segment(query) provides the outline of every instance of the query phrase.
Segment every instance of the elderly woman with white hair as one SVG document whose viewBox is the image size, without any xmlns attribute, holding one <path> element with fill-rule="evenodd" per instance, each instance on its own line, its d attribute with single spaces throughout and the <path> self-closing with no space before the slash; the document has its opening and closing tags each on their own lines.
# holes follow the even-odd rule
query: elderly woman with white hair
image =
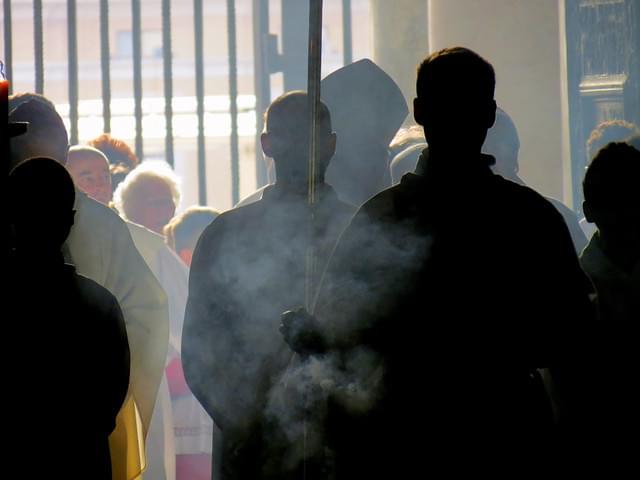
<svg viewBox="0 0 640 480">
<path fill-rule="evenodd" d="M 168 167 L 163 167 L 150 162 L 144 162 L 128 174 L 124 180 L 119 184 L 114 194 L 115 207 L 125 219 L 143 226 L 157 233 L 162 234 L 163 228 L 173 217 L 180 200 L 180 195 L 177 178 L 172 170 Z"/>
</svg>

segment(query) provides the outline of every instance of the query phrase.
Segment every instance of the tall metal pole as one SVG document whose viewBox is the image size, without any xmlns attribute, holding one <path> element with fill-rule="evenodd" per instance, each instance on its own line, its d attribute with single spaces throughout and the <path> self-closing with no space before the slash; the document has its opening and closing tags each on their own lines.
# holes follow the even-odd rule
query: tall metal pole
<svg viewBox="0 0 640 480">
<path fill-rule="evenodd" d="M 103 114 L 103 121 L 104 123 L 103 132 L 107 133 L 111 133 L 111 89 L 110 66 L 109 24 L 109 15 L 108 0 L 100 0 L 100 33 L 101 55 L 102 94 Z"/>
<path fill-rule="evenodd" d="M 232 189 L 232 202 L 235 206 L 240 200 L 239 151 L 238 124 L 238 108 L 237 104 L 238 92 L 237 55 L 236 28 L 236 21 L 235 0 L 227 0 L 227 20 L 229 71 L 229 89 L 230 111 L 231 126 L 230 139 L 231 163 Z"/>
<path fill-rule="evenodd" d="M 141 44 L 142 40 L 141 17 L 141 0 L 132 0 L 131 4 L 132 8 L 132 36 L 133 58 L 133 78 L 134 100 L 135 132 L 135 152 L 140 161 L 143 161 L 143 132 L 142 123 L 143 119 L 142 104 L 143 87 L 142 84 L 142 63 Z"/>
<path fill-rule="evenodd" d="M 78 144 L 78 121 L 79 123 L 78 109 L 79 97 L 78 92 L 79 88 L 78 81 L 78 63 L 77 40 L 76 0 L 67 0 L 68 43 L 68 81 L 69 103 L 70 135 L 69 140 L 71 145 Z"/>
<path fill-rule="evenodd" d="M 34 16 L 34 50 L 35 72 L 35 93 L 44 94 L 44 70 L 43 51 L 44 47 L 43 43 L 43 39 L 42 0 L 34 0 L 33 4 Z"/>
<path fill-rule="evenodd" d="M 310 0 L 309 21 L 308 66 L 308 96 L 309 130 L 308 173 L 308 202 L 311 214 L 311 226 L 309 247 L 306 266 L 305 301 L 308 310 L 311 311 L 315 289 L 316 265 L 317 261 L 313 238 L 314 212 L 318 199 L 317 185 L 318 179 L 318 117 L 320 101 L 321 79 L 322 16 L 323 0 Z"/>
<path fill-rule="evenodd" d="M 174 168 L 173 118 L 172 100 L 173 98 L 173 90 L 172 53 L 171 20 L 171 0 L 162 0 L 162 16 L 163 28 L 162 34 L 163 56 L 164 97 L 165 105 L 164 111 L 165 117 L 165 154 L 167 162 Z"/>
</svg>

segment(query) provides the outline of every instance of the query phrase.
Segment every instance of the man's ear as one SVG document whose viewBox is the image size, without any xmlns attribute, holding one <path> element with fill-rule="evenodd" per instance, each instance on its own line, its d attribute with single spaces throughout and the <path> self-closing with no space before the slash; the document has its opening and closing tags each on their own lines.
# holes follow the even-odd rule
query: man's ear
<svg viewBox="0 0 640 480">
<path fill-rule="evenodd" d="M 487 129 L 489 129 L 495 124 L 496 116 L 497 105 L 495 101 L 495 99 L 493 99 L 489 107 L 487 118 Z"/>
<path fill-rule="evenodd" d="M 595 213 L 593 209 L 590 204 L 586 201 L 584 201 L 582 205 L 583 212 L 588 223 L 595 223 Z"/>
<path fill-rule="evenodd" d="M 413 111 L 414 119 L 418 125 L 424 126 L 425 122 L 425 118 L 424 117 L 425 113 L 423 108 L 422 103 L 419 98 L 413 98 Z"/>
<path fill-rule="evenodd" d="M 335 132 L 331 132 L 328 136 L 327 141 L 327 151 L 328 155 L 330 158 L 334 156 L 336 150 L 337 144 L 337 135 Z"/>
<path fill-rule="evenodd" d="M 265 132 L 261 134 L 260 138 L 262 149 L 264 153 L 267 157 L 273 158 L 273 146 L 269 134 Z"/>
</svg>

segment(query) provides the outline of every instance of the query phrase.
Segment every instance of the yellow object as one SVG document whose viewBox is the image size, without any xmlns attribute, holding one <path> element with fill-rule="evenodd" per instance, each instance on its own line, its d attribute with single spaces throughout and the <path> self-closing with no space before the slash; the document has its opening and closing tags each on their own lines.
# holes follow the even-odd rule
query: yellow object
<svg viewBox="0 0 640 480">
<path fill-rule="evenodd" d="M 132 480 L 139 479 L 146 466 L 145 448 L 144 441 L 145 436 L 141 417 L 136 403 L 129 393 L 116 419 L 116 427 L 109 437 L 112 471 L 112 480 Z"/>
</svg>

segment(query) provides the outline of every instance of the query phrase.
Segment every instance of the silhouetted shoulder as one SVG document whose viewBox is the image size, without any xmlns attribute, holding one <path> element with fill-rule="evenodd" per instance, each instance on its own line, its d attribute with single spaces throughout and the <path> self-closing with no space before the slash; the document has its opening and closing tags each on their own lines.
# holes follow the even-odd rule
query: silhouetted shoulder
<svg viewBox="0 0 640 480">
<path fill-rule="evenodd" d="M 505 206 L 516 211 L 521 211 L 520 215 L 514 215 L 514 218 L 518 217 L 523 219 L 536 220 L 547 218 L 555 222 L 560 222 L 564 225 L 563 217 L 556 207 L 546 198 L 531 188 L 527 186 L 516 183 L 494 174 L 493 179 L 496 185 L 497 193 L 504 198 Z"/>
<path fill-rule="evenodd" d="M 94 281 L 86 277 L 76 273 L 75 278 L 75 282 L 82 299 L 91 309 L 96 310 L 105 315 L 109 315 L 114 309 L 120 309 L 117 299 L 111 292 Z"/>
<path fill-rule="evenodd" d="M 247 224 L 249 218 L 253 218 L 260 215 L 263 210 L 262 199 L 255 202 L 234 208 L 223 212 L 210 223 L 205 229 L 197 242 L 196 251 L 199 245 L 206 245 L 223 233 Z"/>
<path fill-rule="evenodd" d="M 365 216 L 374 219 L 374 218 L 381 219 L 390 218 L 394 216 L 396 212 L 396 206 L 398 199 L 404 196 L 407 189 L 406 185 L 398 184 L 382 191 L 377 194 L 364 203 L 357 212 L 358 216 Z"/>
</svg>

